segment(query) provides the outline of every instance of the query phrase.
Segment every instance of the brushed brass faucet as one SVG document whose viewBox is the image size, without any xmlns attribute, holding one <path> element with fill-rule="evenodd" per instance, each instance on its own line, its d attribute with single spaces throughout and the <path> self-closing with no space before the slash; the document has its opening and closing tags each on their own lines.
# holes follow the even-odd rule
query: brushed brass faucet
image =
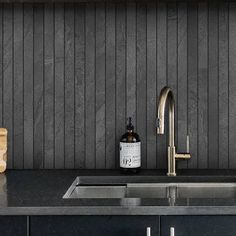
<svg viewBox="0 0 236 236">
<path fill-rule="evenodd" d="M 187 153 L 178 153 L 176 152 L 175 141 L 175 123 L 174 119 L 175 113 L 175 104 L 174 97 L 173 93 L 169 87 L 164 87 L 161 91 L 160 93 L 158 105 L 157 120 L 157 134 L 164 134 L 164 124 L 165 112 L 166 104 L 168 101 L 169 107 L 169 135 L 168 156 L 168 170 L 167 175 L 170 176 L 176 176 L 176 160 L 181 159 L 187 159 L 191 158 L 191 156 L 189 152 L 189 144 L 188 135 L 187 138 Z"/>
</svg>

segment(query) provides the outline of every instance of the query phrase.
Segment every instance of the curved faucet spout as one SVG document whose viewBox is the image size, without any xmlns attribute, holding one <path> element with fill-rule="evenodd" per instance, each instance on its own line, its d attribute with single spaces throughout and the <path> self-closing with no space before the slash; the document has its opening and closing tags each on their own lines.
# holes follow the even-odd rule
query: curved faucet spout
<svg viewBox="0 0 236 236">
<path fill-rule="evenodd" d="M 174 147 L 174 128 L 175 130 L 174 124 L 174 120 L 175 106 L 174 97 L 173 93 L 170 88 L 166 86 L 161 90 L 158 104 L 157 119 L 157 134 L 164 134 L 165 116 L 165 111 L 167 102 L 168 100 L 169 108 L 169 146 Z"/>
<path fill-rule="evenodd" d="M 175 161 L 181 159 L 188 159 L 191 157 L 189 153 L 177 153 L 176 150 L 174 141 L 175 137 L 175 129 L 174 120 L 175 106 L 174 97 L 173 93 L 169 87 L 164 87 L 161 91 L 158 104 L 157 121 L 157 133 L 160 134 L 164 134 L 164 127 L 165 111 L 167 103 L 168 103 L 169 107 L 169 135 L 168 156 L 168 170 L 167 175 L 170 176 L 176 176 L 176 172 Z"/>
</svg>

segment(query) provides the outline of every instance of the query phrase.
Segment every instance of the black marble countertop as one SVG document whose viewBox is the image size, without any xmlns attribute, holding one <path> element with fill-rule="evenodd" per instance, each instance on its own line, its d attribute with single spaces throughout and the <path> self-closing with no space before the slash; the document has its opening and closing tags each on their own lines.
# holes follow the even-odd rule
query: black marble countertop
<svg viewBox="0 0 236 236">
<path fill-rule="evenodd" d="M 138 205 L 128 204 L 121 203 L 121 199 L 64 199 L 62 198 L 65 193 L 77 176 L 94 176 L 98 175 L 115 176 L 120 175 L 119 171 L 99 170 L 15 170 L 7 170 L 5 174 L 0 174 L 0 215 L 223 215 L 236 215 L 236 198 L 198 199 L 176 199 L 175 206 L 170 206 L 168 199 L 141 199 Z M 174 177 L 167 177 L 164 171 L 151 170 L 149 171 L 141 171 L 140 176 L 155 176 L 160 179 L 160 182 L 186 181 L 191 182 L 201 181 L 216 182 L 236 182 L 236 170 L 186 170 L 184 171 L 178 170 L 178 176 Z"/>
</svg>

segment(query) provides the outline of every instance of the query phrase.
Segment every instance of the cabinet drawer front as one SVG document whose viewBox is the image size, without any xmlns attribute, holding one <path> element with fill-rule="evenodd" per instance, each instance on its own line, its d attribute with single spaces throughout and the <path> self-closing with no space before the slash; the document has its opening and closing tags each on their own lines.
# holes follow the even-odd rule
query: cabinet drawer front
<svg viewBox="0 0 236 236">
<path fill-rule="evenodd" d="M 161 236 L 171 236 L 171 227 L 172 229 L 172 234 L 174 230 L 174 236 L 220 236 L 224 235 L 231 236 L 236 236 L 236 216 L 162 216 L 161 219 Z"/>
<path fill-rule="evenodd" d="M 155 216 L 32 216 L 30 222 L 31 236 L 52 235 L 63 235 L 72 236 L 76 235 L 83 236 L 146 236 L 147 232 L 147 227 L 151 227 L 151 236 L 159 236 L 159 217 Z"/>
</svg>

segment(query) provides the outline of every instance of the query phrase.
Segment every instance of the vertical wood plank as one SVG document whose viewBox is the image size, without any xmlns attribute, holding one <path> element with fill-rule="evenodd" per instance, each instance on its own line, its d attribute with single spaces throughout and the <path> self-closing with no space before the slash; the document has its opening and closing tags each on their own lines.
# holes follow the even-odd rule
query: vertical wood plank
<svg viewBox="0 0 236 236">
<path fill-rule="evenodd" d="M 188 114 L 187 99 L 188 95 L 187 90 L 187 3 L 186 2 L 182 3 L 178 3 L 177 10 L 178 18 L 177 23 L 178 27 L 177 32 L 178 37 L 177 40 L 177 78 L 177 94 L 178 98 L 176 102 L 178 114 L 177 121 L 177 131 L 178 131 L 176 135 L 178 136 L 177 142 L 178 152 L 186 152 L 186 147 L 187 125 L 187 112 Z M 178 163 L 178 168 L 186 168 L 188 162 L 184 161 Z"/>
<path fill-rule="evenodd" d="M 7 167 L 12 169 L 13 165 L 13 146 L 14 148 L 13 139 L 13 134 L 14 130 L 13 125 L 13 89 L 14 85 L 13 80 L 13 4 L 4 4 L 3 9 L 3 65 L 3 126 L 8 129 L 8 158 Z"/>
<path fill-rule="evenodd" d="M 146 81 L 147 71 L 146 65 L 147 66 L 146 56 L 147 50 L 147 36 L 146 32 L 147 28 L 147 8 L 146 4 L 142 3 L 137 3 L 137 131 L 140 136 L 142 145 L 141 152 L 141 164 L 143 168 L 147 168 L 147 155 L 146 157 L 147 151 L 146 147 L 147 141 L 146 139 L 147 135 L 147 129 L 146 131 L 147 123 L 146 117 L 147 105 L 147 85 Z"/>
<path fill-rule="evenodd" d="M 156 131 L 155 127 L 156 119 L 156 113 L 157 101 L 156 96 L 157 98 L 156 89 L 157 76 L 156 65 L 157 59 L 156 51 L 157 53 L 156 47 L 157 43 L 156 39 L 157 35 L 156 7 L 156 3 L 151 3 L 147 5 L 147 79 L 147 135 L 147 168 L 153 169 L 156 168 Z"/>
<path fill-rule="evenodd" d="M 55 155 L 55 168 L 59 169 L 64 168 L 64 159 L 65 149 L 64 140 L 65 130 L 64 117 L 65 113 L 64 106 L 65 99 L 64 88 L 65 83 L 64 78 L 64 54 L 65 56 L 64 47 L 64 4 L 56 4 L 55 7 L 55 99 Z"/>
<path fill-rule="evenodd" d="M 115 168 L 115 148 L 117 144 L 115 134 L 115 85 L 116 81 L 115 74 L 115 3 L 107 3 L 106 6 L 106 76 L 106 104 L 106 160 L 106 169 Z"/>
<path fill-rule="evenodd" d="M 83 4 L 80 5 L 76 4 L 75 7 L 75 168 L 85 168 L 85 118 L 84 120 L 85 114 L 85 5 Z"/>
<path fill-rule="evenodd" d="M 86 96 L 86 100 L 85 104 L 86 110 L 85 116 L 86 120 L 86 168 L 91 169 L 96 168 L 95 143 L 95 105 L 95 7 L 94 3 L 87 3 L 86 6 L 86 41 L 85 39 L 86 45 L 86 56 L 85 60 L 86 66 L 86 91 L 85 89 Z"/>
<path fill-rule="evenodd" d="M 219 127 L 219 117 L 218 113 L 219 111 L 218 107 L 219 105 L 218 90 L 219 92 L 218 83 L 218 7 L 216 2 L 210 0 L 209 5 L 209 87 L 208 91 L 209 107 L 208 106 L 209 112 L 209 118 L 208 116 L 209 122 L 209 168 L 218 168 L 219 160 L 218 152 L 218 148 L 219 142 L 218 143 Z"/>
<path fill-rule="evenodd" d="M 13 106 L 13 89 L 14 85 L 13 80 L 13 51 L 12 47 L 13 43 L 13 26 L 12 28 L 13 11 L 12 4 L 4 4 L 3 7 L 3 76 L 3 127 L 8 128 L 8 161 L 7 165 L 9 169 L 13 167 L 13 134 L 14 130 L 13 125 L 13 112 L 12 114 Z"/>
<path fill-rule="evenodd" d="M 1 2 L 0 7 L 0 38 L 0 92 L 1 90 L 0 99 L 0 124 L 2 128 L 3 126 L 3 5 Z"/>
<path fill-rule="evenodd" d="M 13 150 L 14 154 L 14 168 L 19 169 L 23 169 L 23 4 L 14 4 L 14 34 L 14 46 L 13 50 L 14 54 L 13 56 L 14 66 L 13 64 L 14 72 L 14 93 L 13 91 L 14 96 L 13 100 L 14 112 L 14 125 L 13 123 L 14 131 L 14 142 L 13 140 L 14 145 Z"/>
<path fill-rule="evenodd" d="M 106 162 L 105 153 L 105 3 L 97 3 L 96 6 L 96 169 L 104 169 L 106 165 L 105 160 Z"/>
<path fill-rule="evenodd" d="M 168 50 L 167 59 L 167 63 L 168 71 L 167 69 L 168 77 L 168 85 L 172 90 L 174 94 L 176 101 L 178 101 L 177 90 L 177 40 L 177 8 L 176 3 L 169 3 L 168 6 L 168 13 L 167 30 L 168 28 L 167 35 L 167 46 Z M 176 108 L 176 117 L 178 117 L 177 112 L 178 111 Z"/>
<path fill-rule="evenodd" d="M 74 6 L 71 2 L 71 4 L 65 4 L 65 168 L 74 168 L 74 157 L 75 139 L 74 141 L 75 133 L 75 114 L 74 110 L 75 108 L 74 104 L 75 104 L 74 98 L 75 94 L 74 85 L 75 85 L 74 80 L 74 27 Z"/>
<path fill-rule="evenodd" d="M 228 33 L 229 35 L 228 28 L 228 2 L 222 2 L 219 6 L 219 66 L 219 122 L 219 167 L 220 169 L 229 167 L 228 156 L 229 141 L 228 136 L 229 138 L 228 129 L 229 131 L 228 114 L 229 114 L 228 107 L 228 81 L 228 57 L 229 53 L 228 48 Z"/>
<path fill-rule="evenodd" d="M 126 19 L 126 23 L 127 27 L 126 32 L 127 37 L 126 40 L 126 69 L 127 67 L 126 74 L 126 104 L 127 102 L 126 109 L 126 117 L 132 117 L 132 121 L 135 128 L 136 130 L 136 30 L 137 32 L 136 25 L 136 4 L 134 3 L 127 3 Z"/>
<path fill-rule="evenodd" d="M 51 2 L 45 5 L 44 12 L 44 168 L 49 169 L 54 168 L 54 137 L 54 92 L 54 6 Z"/>
<path fill-rule="evenodd" d="M 229 6 L 229 167 L 233 169 L 234 168 L 236 168 L 236 158 L 235 160 L 236 147 L 235 142 L 236 144 L 236 118 L 235 120 L 236 114 L 236 105 L 235 101 L 236 93 L 236 82 L 235 78 L 236 70 L 235 64 L 236 60 L 236 40 L 235 42 L 236 34 L 236 3 L 230 1 Z"/>
<path fill-rule="evenodd" d="M 176 104 L 178 104 L 178 100 L 177 87 L 178 87 L 177 80 L 177 66 L 178 68 L 177 61 L 177 10 L 177 5 L 174 1 L 173 3 L 168 3 L 167 8 L 167 84 L 172 90 L 173 91 Z M 179 121 L 178 120 L 178 108 L 176 105 L 175 114 L 175 122 Z M 168 122 L 166 122 L 166 127 L 165 132 L 168 133 Z M 179 134 L 178 133 L 178 128 L 177 124 L 175 128 L 176 134 Z M 176 135 L 175 136 L 175 141 L 177 144 L 177 140 L 178 136 Z M 168 109 L 165 111 L 168 112 Z"/>
<path fill-rule="evenodd" d="M 197 57 L 198 53 L 198 47 L 197 40 L 198 31 L 197 19 L 198 21 L 197 12 L 198 7 L 197 3 L 189 3 L 188 8 L 188 131 L 190 142 L 190 146 L 191 158 L 188 162 L 188 168 L 197 168 L 198 159 L 197 146 L 198 145 L 197 140 L 198 130 L 197 126 L 198 122 L 197 123 L 198 101 L 198 93 L 197 89 L 198 85 L 198 61 Z"/>
<path fill-rule="evenodd" d="M 126 9 L 124 4 L 122 3 L 118 3 L 116 7 L 116 161 L 117 159 L 116 164 L 117 168 L 119 165 L 119 145 L 118 145 L 120 137 L 122 136 L 125 131 L 125 127 L 126 121 L 125 113 L 126 109 L 125 108 L 126 100 L 125 102 L 126 94 Z"/>
<path fill-rule="evenodd" d="M 157 15 L 157 99 L 158 99 L 160 92 L 163 87 L 167 85 L 167 7 L 166 3 L 162 2 L 160 2 L 159 4 L 158 2 Z M 166 131 L 164 135 L 158 135 L 157 138 L 157 167 L 158 169 L 162 169 L 167 168 L 167 150 L 166 141 L 167 133 Z"/>
<path fill-rule="evenodd" d="M 34 168 L 38 169 L 39 168 L 43 168 L 44 163 L 43 162 L 44 144 L 43 140 L 44 132 L 43 125 L 44 119 L 43 114 L 44 100 L 43 102 L 44 94 L 44 69 L 43 65 L 44 49 L 43 51 L 44 45 L 44 41 L 43 34 L 44 30 L 43 17 L 44 8 L 43 3 L 39 5 L 34 5 Z"/>
<path fill-rule="evenodd" d="M 24 7 L 24 168 L 29 169 L 33 168 L 33 4 L 25 4 Z"/>
<path fill-rule="evenodd" d="M 200 2 L 198 6 L 198 168 L 207 168 L 208 164 L 208 6 L 207 2 Z"/>
</svg>

